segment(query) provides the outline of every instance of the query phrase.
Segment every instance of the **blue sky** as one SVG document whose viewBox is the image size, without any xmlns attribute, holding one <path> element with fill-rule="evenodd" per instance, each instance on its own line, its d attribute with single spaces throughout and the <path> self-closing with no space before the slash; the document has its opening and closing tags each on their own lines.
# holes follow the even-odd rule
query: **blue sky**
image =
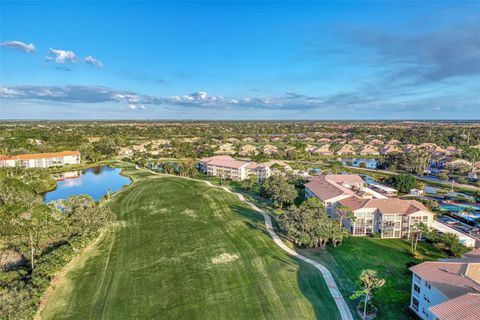
<svg viewBox="0 0 480 320">
<path fill-rule="evenodd" d="M 2 0 L 0 10 L 0 118 L 5 119 L 375 119 L 480 119 L 480 2 L 387 1 L 283 2 L 149 2 L 145 1 L 65 2 L 21 1 L 11 2 Z"/>
</svg>

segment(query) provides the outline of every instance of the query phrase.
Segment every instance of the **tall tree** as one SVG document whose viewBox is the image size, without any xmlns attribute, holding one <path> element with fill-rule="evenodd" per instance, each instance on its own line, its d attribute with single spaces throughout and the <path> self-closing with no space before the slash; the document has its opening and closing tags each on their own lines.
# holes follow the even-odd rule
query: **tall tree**
<svg viewBox="0 0 480 320">
<path fill-rule="evenodd" d="M 362 296 L 364 297 L 363 315 L 362 319 L 366 320 L 367 306 L 368 304 L 375 291 L 376 291 L 380 288 L 385 284 L 385 280 L 378 277 L 377 271 L 367 269 L 363 270 L 359 277 L 359 283 L 360 289 L 355 292 L 351 297 L 352 299 L 356 299 Z"/>
<path fill-rule="evenodd" d="M 278 207 L 283 208 L 284 204 L 290 204 L 294 201 L 297 196 L 297 192 L 294 185 L 288 183 L 285 177 L 281 175 L 271 175 L 262 185 L 262 193 L 272 200 L 274 205 Z"/>
<path fill-rule="evenodd" d="M 340 229 L 341 228 L 343 227 L 343 220 L 347 219 L 351 219 L 353 221 L 355 220 L 355 216 L 351 209 L 346 206 L 339 204 L 335 209 L 335 211 L 338 217 Z"/>
</svg>

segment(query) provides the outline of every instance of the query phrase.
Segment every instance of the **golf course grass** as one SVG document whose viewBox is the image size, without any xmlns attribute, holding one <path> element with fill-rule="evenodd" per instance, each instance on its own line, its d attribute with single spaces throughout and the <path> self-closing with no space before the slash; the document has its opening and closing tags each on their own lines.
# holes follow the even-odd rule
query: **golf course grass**
<svg viewBox="0 0 480 320">
<path fill-rule="evenodd" d="M 330 247 L 326 250 L 312 249 L 298 249 L 300 253 L 322 263 L 331 271 L 339 287 L 353 311 L 356 303 L 348 298 L 359 287 L 355 284 L 362 270 L 367 269 L 376 270 L 381 278 L 386 280 L 385 284 L 374 296 L 374 303 L 378 308 L 378 318 L 383 319 L 415 319 L 408 309 L 410 298 L 412 273 L 407 269 L 410 264 L 417 264 L 423 261 L 414 258 L 409 254 L 410 242 L 404 239 L 384 239 L 365 237 L 350 237 L 345 240 L 340 247 Z M 427 243 L 421 242 L 418 245 L 418 252 L 427 260 L 435 260 L 447 257 L 443 252 Z"/>
<path fill-rule="evenodd" d="M 129 169 L 124 172 L 133 176 L 134 183 L 123 191 L 115 195 L 109 203 L 118 220 L 113 227 L 106 231 L 100 240 L 71 264 L 63 277 L 57 282 L 40 314 L 43 319 L 340 319 L 339 313 L 321 275 L 314 267 L 290 257 L 274 244 L 273 240 L 267 235 L 262 216 L 244 205 L 236 196 L 196 181 L 172 177 L 159 177 Z"/>
</svg>

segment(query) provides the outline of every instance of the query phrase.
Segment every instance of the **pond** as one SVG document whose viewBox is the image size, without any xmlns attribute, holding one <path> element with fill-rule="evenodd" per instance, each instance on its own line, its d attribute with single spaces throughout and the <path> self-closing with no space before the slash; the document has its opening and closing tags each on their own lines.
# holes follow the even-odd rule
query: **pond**
<svg viewBox="0 0 480 320">
<path fill-rule="evenodd" d="M 130 179 L 121 175 L 121 169 L 107 166 L 101 166 L 83 170 L 63 173 L 54 175 L 57 181 L 57 187 L 55 190 L 48 192 L 44 195 L 44 202 L 48 203 L 55 200 L 66 199 L 70 196 L 84 194 L 88 195 L 97 201 L 106 195 L 109 189 L 112 193 L 118 191 L 124 186 L 130 184 Z"/>
<path fill-rule="evenodd" d="M 378 161 L 377 159 L 369 158 L 341 158 L 340 160 L 343 165 L 347 165 L 348 164 L 354 167 L 360 167 L 361 162 L 365 163 L 365 167 L 371 169 L 376 169 L 378 165 Z"/>
</svg>

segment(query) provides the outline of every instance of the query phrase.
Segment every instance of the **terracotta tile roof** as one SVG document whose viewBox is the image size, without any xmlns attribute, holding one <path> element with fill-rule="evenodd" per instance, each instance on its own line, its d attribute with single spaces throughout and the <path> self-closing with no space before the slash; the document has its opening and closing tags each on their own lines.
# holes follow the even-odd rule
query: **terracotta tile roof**
<svg viewBox="0 0 480 320">
<path fill-rule="evenodd" d="M 219 166 L 229 168 L 233 168 L 238 169 L 248 164 L 248 162 L 241 161 L 235 160 L 229 160 L 213 159 L 208 162 L 208 165 Z"/>
<path fill-rule="evenodd" d="M 354 147 L 348 144 L 344 145 L 343 145 L 340 150 L 337 151 L 337 155 L 338 154 L 355 153 L 355 151 Z"/>
<path fill-rule="evenodd" d="M 280 166 L 285 167 L 289 166 L 288 164 L 282 161 L 276 160 L 270 160 L 270 161 L 258 164 L 265 167 L 270 167 L 276 164 Z"/>
<path fill-rule="evenodd" d="M 327 201 L 329 199 L 342 195 L 354 195 L 355 193 L 351 190 L 350 190 L 331 180 L 327 180 L 328 175 L 326 176 L 318 176 L 311 179 L 305 186 L 319 198 L 323 201 Z"/>
<path fill-rule="evenodd" d="M 367 202 L 368 204 L 369 199 L 365 199 L 359 198 L 355 196 L 351 196 L 351 197 L 344 199 L 340 200 L 339 203 L 347 207 L 351 210 L 354 211 L 364 207 Z"/>
<path fill-rule="evenodd" d="M 429 211 L 421 202 L 414 200 L 406 200 L 395 198 L 379 199 L 375 198 L 371 199 L 361 199 L 355 196 L 349 198 L 343 199 L 339 201 L 342 205 L 349 207 L 352 211 L 362 208 L 376 208 L 383 214 L 404 214 L 408 215 L 420 211 Z"/>
<path fill-rule="evenodd" d="M 390 139 L 392 140 L 388 141 L 388 144 L 393 144 L 391 145 L 395 144 L 399 144 L 402 142 L 396 139 Z"/>
<path fill-rule="evenodd" d="M 358 139 L 354 139 L 352 140 L 348 143 L 355 144 L 363 144 L 364 142 L 362 140 Z"/>
<path fill-rule="evenodd" d="M 3 160 L 22 160 L 37 159 L 52 158 L 68 156 L 80 155 L 80 151 L 63 151 L 61 152 L 49 153 L 29 154 L 25 154 L 10 156 L 4 156 L 0 155 L 0 159 Z"/>
<path fill-rule="evenodd" d="M 411 271 L 417 274 L 424 280 L 428 282 L 440 292 L 450 299 L 453 299 L 469 293 L 473 293 L 480 294 L 480 284 L 466 276 L 469 263 L 441 261 L 430 261 L 421 263 L 410 268 Z"/>
<path fill-rule="evenodd" d="M 234 160 L 231 156 L 225 155 L 218 155 L 220 156 L 215 156 L 203 158 L 199 161 L 202 162 L 207 163 L 212 160 Z"/>
<path fill-rule="evenodd" d="M 378 139 L 374 139 L 369 142 L 369 143 L 373 145 L 377 145 L 385 143 L 384 142 Z"/>
<path fill-rule="evenodd" d="M 237 169 L 242 167 L 243 166 L 248 164 L 248 162 L 244 161 L 239 161 L 229 156 L 214 156 L 212 157 L 204 158 L 200 160 L 202 163 L 206 163 L 209 165 L 220 166 L 229 168 L 233 168 Z"/>
<path fill-rule="evenodd" d="M 443 320 L 478 320 L 480 317 L 480 294 L 469 293 L 459 297 L 434 306 L 429 309 L 438 319 Z"/>
<path fill-rule="evenodd" d="M 462 262 L 469 263 L 473 262 L 480 263 L 480 248 L 476 248 L 464 254 L 462 258 L 456 258 L 442 259 L 439 261 L 456 262 Z"/>
<path fill-rule="evenodd" d="M 379 153 L 376 146 L 370 145 L 365 145 L 361 151 L 359 152 L 362 154 L 379 154 Z"/>
<path fill-rule="evenodd" d="M 356 184 L 360 183 L 363 184 L 364 182 L 362 178 L 358 175 L 354 174 L 339 174 L 335 175 L 333 174 L 329 174 L 325 176 L 326 180 L 335 182 L 341 184 Z"/>
</svg>

